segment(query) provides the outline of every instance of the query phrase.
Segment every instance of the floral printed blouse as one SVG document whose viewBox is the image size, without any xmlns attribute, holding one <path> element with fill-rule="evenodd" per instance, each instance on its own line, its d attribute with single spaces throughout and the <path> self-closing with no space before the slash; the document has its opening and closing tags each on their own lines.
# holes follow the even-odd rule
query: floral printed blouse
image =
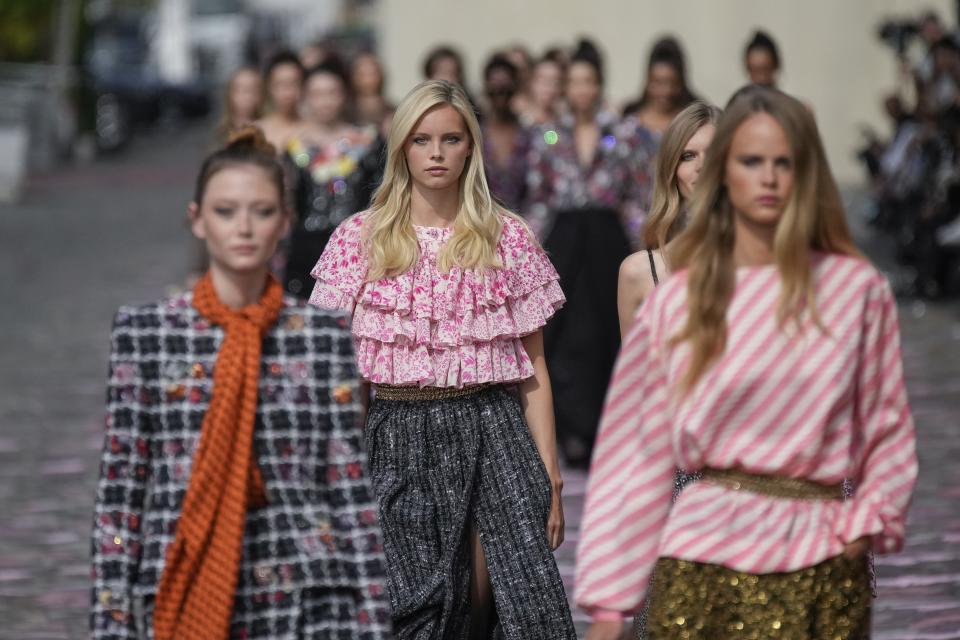
<svg viewBox="0 0 960 640">
<path fill-rule="evenodd" d="M 619 212 L 630 242 L 638 247 L 645 210 L 642 206 L 644 195 L 642 184 L 637 183 L 637 164 L 633 146 L 640 140 L 634 125 L 621 122 L 610 112 L 598 112 L 597 118 L 600 134 L 598 145 L 590 165 L 584 167 L 578 156 L 574 133 L 575 125 L 572 115 L 566 114 L 555 123 L 537 126 L 533 129 L 527 177 L 527 204 L 524 211 L 531 226 L 542 242 L 552 229 L 554 213 L 565 210 L 596 208 L 608 208 Z"/>
<path fill-rule="evenodd" d="M 533 376 L 533 366 L 519 338 L 540 330 L 565 301 L 555 269 L 524 223 L 505 214 L 497 254 L 502 267 L 477 270 L 454 267 L 443 273 L 437 265 L 438 253 L 454 231 L 449 228 L 414 226 L 420 249 L 418 263 L 401 275 L 368 281 L 368 264 L 362 238 L 362 227 L 370 212 L 353 215 L 337 228 L 311 274 L 316 280 L 310 303 L 322 308 L 340 308 L 353 312 L 352 330 L 360 374 L 364 379 L 381 384 L 456 387 L 486 383 L 518 381 Z"/>
</svg>

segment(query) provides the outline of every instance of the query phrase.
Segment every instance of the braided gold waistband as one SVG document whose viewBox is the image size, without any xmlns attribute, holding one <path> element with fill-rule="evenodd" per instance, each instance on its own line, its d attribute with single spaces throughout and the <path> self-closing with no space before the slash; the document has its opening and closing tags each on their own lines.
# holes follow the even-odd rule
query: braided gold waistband
<svg viewBox="0 0 960 640">
<path fill-rule="evenodd" d="M 702 471 L 702 480 L 710 483 L 771 497 L 810 500 L 843 500 L 843 484 L 827 485 L 807 480 L 775 476 L 753 474 L 737 470 L 722 470 L 707 468 Z"/>
<path fill-rule="evenodd" d="M 388 401 L 429 401 L 459 398 L 476 394 L 496 386 L 495 384 L 482 384 L 460 388 L 452 387 L 430 387 L 400 386 L 381 384 L 374 385 L 376 399 Z"/>
</svg>

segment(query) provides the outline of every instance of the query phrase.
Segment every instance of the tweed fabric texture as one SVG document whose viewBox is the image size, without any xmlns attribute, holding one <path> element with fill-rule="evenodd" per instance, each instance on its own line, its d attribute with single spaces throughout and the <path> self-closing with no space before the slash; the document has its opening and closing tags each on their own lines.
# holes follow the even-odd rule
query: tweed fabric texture
<svg viewBox="0 0 960 640">
<path fill-rule="evenodd" d="M 384 533 L 395 634 L 401 640 L 457 640 L 470 637 L 470 561 L 467 532 L 476 530 L 486 556 L 502 638 L 509 640 L 572 640 L 576 637 L 561 579 L 545 533 L 551 498 L 550 481 L 515 396 L 500 387 L 492 387 L 474 395 L 434 401 L 372 401 L 366 431 L 371 471 Z"/>
<path fill-rule="evenodd" d="M 259 303 L 234 311 L 218 299 L 209 271 L 194 287 L 193 305 L 205 319 L 224 328 L 225 334 L 213 371 L 213 394 L 203 421 L 200 438 L 174 541 L 167 549 L 165 566 L 158 591 L 154 620 L 155 637 L 162 640 L 187 640 L 226 636 L 229 628 L 241 556 L 245 513 L 248 507 L 264 506 L 265 498 L 262 479 L 252 456 L 252 439 L 258 395 L 257 380 L 259 376 L 262 338 L 276 320 L 283 303 L 282 287 L 271 276 Z"/>
<path fill-rule="evenodd" d="M 352 638 L 371 640 L 391 637 L 382 541 L 362 447 L 356 367 L 347 317 L 337 312 L 321 311 L 286 297 L 282 311 L 262 342 L 253 447 L 268 503 L 246 513 L 230 638 Z M 148 305 L 122 308 L 115 317 L 108 379 L 106 428 L 94 518 L 91 629 L 93 639 L 153 637 L 153 629 L 143 613 L 152 609 L 168 547 L 175 534 L 212 388 L 213 369 L 225 332 L 198 314 L 188 294 Z"/>
</svg>

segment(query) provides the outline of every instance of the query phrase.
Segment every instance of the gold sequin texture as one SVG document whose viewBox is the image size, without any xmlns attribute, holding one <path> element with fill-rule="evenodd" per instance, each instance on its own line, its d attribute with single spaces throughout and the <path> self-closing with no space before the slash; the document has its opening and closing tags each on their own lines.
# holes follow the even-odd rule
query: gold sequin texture
<svg viewBox="0 0 960 640">
<path fill-rule="evenodd" d="M 752 640 L 810 640 L 826 638 L 833 640 L 861 640 L 869 637 L 872 595 L 866 557 L 851 560 L 839 555 L 811 567 L 793 572 L 756 575 L 735 571 L 721 566 L 661 557 L 656 566 L 651 596 L 651 606 L 647 619 L 647 635 L 652 640 L 715 640 L 721 638 Z"/>
</svg>

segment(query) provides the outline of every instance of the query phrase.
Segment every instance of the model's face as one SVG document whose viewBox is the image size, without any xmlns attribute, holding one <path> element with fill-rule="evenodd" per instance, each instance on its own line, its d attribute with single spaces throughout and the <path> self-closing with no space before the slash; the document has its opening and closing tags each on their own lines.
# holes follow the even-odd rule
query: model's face
<svg viewBox="0 0 960 640">
<path fill-rule="evenodd" d="M 771 87 L 776 84 L 777 69 L 772 55 L 767 49 L 761 48 L 754 48 L 747 53 L 745 62 L 748 75 L 750 82 L 757 85 Z"/>
<path fill-rule="evenodd" d="M 302 91 L 302 75 L 300 69 L 292 64 L 281 64 L 274 68 L 270 75 L 268 83 L 268 89 L 272 103 L 277 111 L 289 114 L 295 113 L 300 102 Z"/>
<path fill-rule="evenodd" d="M 529 76 L 530 70 L 530 60 L 524 51 L 518 48 L 514 48 L 506 51 L 506 56 L 511 63 L 516 67 L 519 78 L 525 79 Z"/>
<path fill-rule="evenodd" d="M 229 96 L 234 116 L 238 122 L 249 122 L 255 119 L 262 100 L 262 89 L 260 76 L 252 70 L 246 70 L 238 73 L 233 80 Z"/>
<path fill-rule="evenodd" d="M 382 85 L 382 76 L 379 64 L 376 59 L 369 55 L 364 55 L 357 58 L 354 63 L 352 69 L 352 82 L 355 93 L 359 95 L 373 95 L 379 93 Z"/>
<path fill-rule="evenodd" d="M 792 193 L 794 178 L 794 155 L 784 130 L 777 120 L 768 114 L 760 112 L 749 116 L 736 130 L 726 159 L 724 183 L 736 217 L 741 222 L 754 226 L 777 226 Z"/>
<path fill-rule="evenodd" d="M 563 89 L 562 67 L 555 63 L 546 61 L 538 64 L 534 67 L 530 85 L 530 90 L 533 101 L 539 107 L 545 109 L 553 109 L 561 97 Z"/>
<path fill-rule="evenodd" d="M 682 86 L 679 74 L 674 66 L 666 63 L 655 63 L 649 70 L 646 91 L 651 103 L 658 108 L 664 110 L 673 109 L 682 91 Z"/>
<path fill-rule="evenodd" d="M 408 169 L 414 183 L 422 188 L 441 190 L 459 187 L 459 181 L 472 150 L 472 144 L 463 119 L 457 110 L 449 105 L 445 104 L 436 106 L 426 112 L 413 129 L 405 144 L 405 153 Z"/>
<path fill-rule="evenodd" d="M 303 68 L 308 70 L 313 68 L 322 63 L 328 55 L 328 51 L 322 46 L 313 44 L 303 47 L 299 53 L 299 58 Z"/>
<path fill-rule="evenodd" d="M 494 68 L 488 74 L 485 81 L 485 92 L 491 107 L 494 111 L 499 112 L 509 111 L 511 100 L 515 95 L 517 88 L 513 78 L 507 70 L 500 68 Z"/>
<path fill-rule="evenodd" d="M 584 113 L 593 111 L 599 103 L 601 88 L 596 71 L 591 64 L 584 62 L 574 62 L 570 67 L 567 80 L 566 95 L 571 110 L 578 113 Z"/>
<path fill-rule="evenodd" d="M 192 203 L 188 210 L 194 235 L 205 242 L 212 264 L 232 273 L 248 273 L 264 269 L 275 252 L 278 242 L 288 232 L 289 218 L 282 205 L 281 195 L 265 169 L 252 165 L 236 165 L 220 170 L 208 180 L 201 204 Z"/>
<path fill-rule="evenodd" d="M 314 73 L 308 78 L 305 89 L 305 101 L 306 112 L 312 121 L 318 124 L 327 125 L 337 122 L 341 117 L 346 101 L 346 95 L 342 80 L 331 73 Z"/>
<path fill-rule="evenodd" d="M 460 84 L 460 70 L 456 59 L 449 57 L 442 57 L 434 61 L 432 67 L 430 80 L 445 80 L 451 83 Z"/>
<path fill-rule="evenodd" d="M 684 201 L 688 200 L 692 194 L 703 165 L 704 156 L 715 133 L 715 126 L 711 124 L 705 124 L 688 141 L 682 151 L 676 173 L 677 186 Z"/>
</svg>

